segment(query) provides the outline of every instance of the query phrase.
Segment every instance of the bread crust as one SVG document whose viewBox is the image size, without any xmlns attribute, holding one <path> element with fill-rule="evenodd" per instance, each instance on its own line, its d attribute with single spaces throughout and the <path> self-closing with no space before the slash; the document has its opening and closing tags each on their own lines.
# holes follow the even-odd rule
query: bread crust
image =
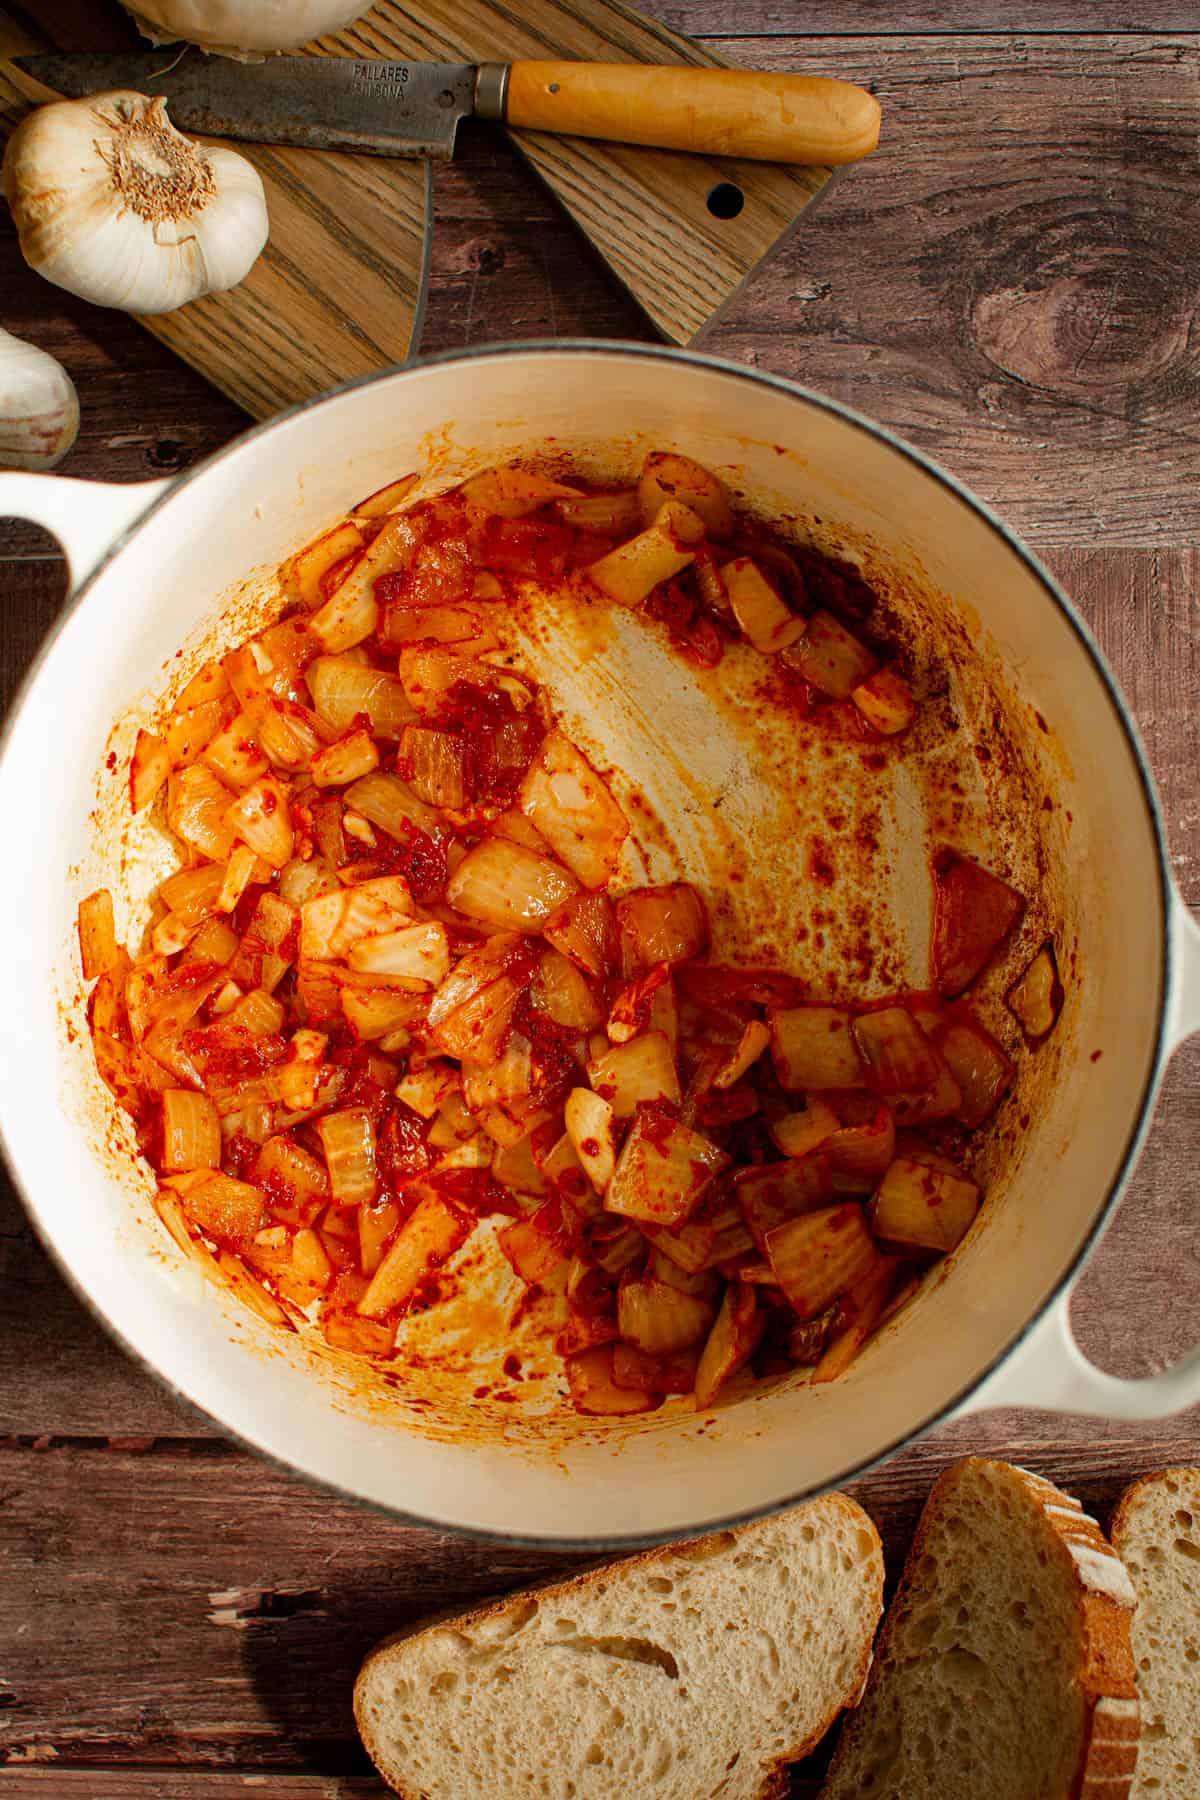
<svg viewBox="0 0 1200 1800">
<path fill-rule="evenodd" d="M 596 1564 L 575 1575 L 531 1584 L 463 1613 L 449 1611 L 427 1617 L 386 1637 L 365 1657 L 354 1686 L 353 1707 L 356 1726 L 365 1748 L 385 1781 L 404 1800 L 423 1800 L 423 1795 L 399 1785 L 379 1759 L 363 1700 L 372 1669 L 398 1647 L 433 1629 L 449 1624 L 467 1631 L 487 1621 L 499 1619 L 532 1596 L 548 1599 L 585 1594 L 631 1569 L 657 1566 L 682 1550 L 710 1544 L 714 1551 L 735 1544 L 757 1522 L 639 1552 L 623 1559 Z M 784 1800 L 788 1790 L 790 1766 L 812 1752 L 828 1732 L 840 1712 L 855 1704 L 863 1691 L 872 1660 L 872 1644 L 868 1638 L 846 1693 L 803 1739 L 781 1756 L 764 1765 L 757 1800 Z M 872 1539 L 876 1618 L 882 1611 L 884 1568 L 882 1544 L 875 1524 L 861 1507 L 846 1495 L 832 1492 L 813 1504 L 835 1504 L 848 1524 L 869 1530 Z"/>
<path fill-rule="evenodd" d="M 1085 1653 L 1077 1677 L 1086 1717 L 1083 1745 L 1070 1800 L 1128 1800 L 1135 1772 L 1140 1726 L 1131 1635 L 1133 1604 L 1118 1595 L 1133 1591 L 1127 1574 L 1097 1524 L 1074 1499 L 1031 1471 L 981 1458 L 966 1458 L 942 1471 L 923 1508 L 896 1594 L 882 1624 L 876 1651 L 877 1662 L 884 1663 L 908 1595 L 919 1588 L 917 1573 L 935 1519 L 945 1497 L 969 1470 L 984 1468 L 1002 1469 L 1013 1476 L 1038 1508 L 1040 1520 L 1060 1554 L 1069 1558 L 1076 1578 L 1075 1606 Z M 823 1795 L 835 1792 L 835 1779 L 848 1769 L 866 1730 L 866 1709 L 848 1715 L 835 1750 Z"/>
<path fill-rule="evenodd" d="M 1123 1491 L 1113 1512 L 1110 1535 L 1115 1547 L 1123 1550 L 1125 1538 L 1133 1531 L 1133 1514 L 1146 1493 L 1170 1481 L 1176 1482 L 1187 1491 L 1200 1495 L 1200 1468 L 1186 1465 L 1175 1465 L 1150 1472 L 1132 1483 Z M 1083 1800 L 1105 1800 L 1105 1796 L 1098 1794 L 1085 1796 Z"/>
</svg>

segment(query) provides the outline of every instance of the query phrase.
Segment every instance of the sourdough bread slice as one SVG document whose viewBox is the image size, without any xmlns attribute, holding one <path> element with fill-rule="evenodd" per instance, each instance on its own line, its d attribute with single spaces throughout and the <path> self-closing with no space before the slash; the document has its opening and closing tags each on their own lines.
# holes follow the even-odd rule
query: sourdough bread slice
<svg viewBox="0 0 1200 1800">
<path fill-rule="evenodd" d="M 355 1686 L 355 1717 L 366 1749 L 390 1786 L 412 1800 L 758 1800 L 773 1800 L 787 1788 L 786 1765 L 807 1753 L 862 1690 L 882 1603 L 883 1565 L 879 1536 L 867 1515 L 850 1499 L 834 1493 L 783 1516 L 656 1551 L 389 1638 L 367 1657 Z"/>
<path fill-rule="evenodd" d="M 1143 1736 L 1133 1795 L 1139 1800 L 1200 1800 L 1200 1468 L 1175 1468 L 1153 1474 L 1132 1485 L 1122 1497 L 1113 1520 L 1112 1539 L 1129 1572 L 1139 1599 L 1133 1623 L 1133 1650 L 1143 1718 Z"/>
<path fill-rule="evenodd" d="M 1074 1500 L 1037 1476 L 1002 1463 L 969 1458 L 946 1471 L 935 1484 L 922 1515 L 896 1596 L 885 1619 L 864 1700 L 843 1728 L 821 1800 L 1076 1800 L 1126 1800 L 1137 1756 L 1138 1714 L 1130 1640 L 1134 1594 L 1127 1574 L 1093 1521 Z"/>
</svg>

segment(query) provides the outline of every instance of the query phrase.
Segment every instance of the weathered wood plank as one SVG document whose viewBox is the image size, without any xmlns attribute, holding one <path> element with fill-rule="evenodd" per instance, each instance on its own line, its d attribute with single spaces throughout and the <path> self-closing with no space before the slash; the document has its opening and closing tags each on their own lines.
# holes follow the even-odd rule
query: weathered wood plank
<svg viewBox="0 0 1200 1800">
<path fill-rule="evenodd" d="M 808 216 L 789 248 L 759 275 L 705 340 L 705 347 L 797 377 L 867 410 L 946 461 L 1040 544 L 1162 544 L 1195 540 L 1200 524 L 1195 360 L 1186 350 L 1195 321 L 1193 254 L 1200 216 L 1195 107 L 1200 39 L 1114 38 L 980 38 L 925 39 L 919 57 L 888 38 L 761 40 L 755 56 L 777 67 L 800 67 L 817 52 L 831 74 L 874 81 L 886 107 L 884 147 Z M 480 130 L 465 162 L 440 172 L 429 347 L 572 331 L 637 332 L 630 307 L 579 254 L 579 237 Z M 131 433 L 129 387 L 87 380 L 84 400 L 98 446 Z M 8 320 L 66 348 L 60 299 L 35 282 Z M 100 314 L 66 307 L 72 329 L 96 331 Z M 169 379 L 154 443 L 181 443 L 168 429 Z M 89 473 L 86 444 L 66 468 Z M 124 356 L 136 327 L 117 321 Z M 151 445 L 121 453 L 145 466 Z"/>
<path fill-rule="evenodd" d="M 1022 0 L 1002 9 L 987 0 L 903 0 L 900 5 L 881 0 L 749 0 L 732 20 L 727 0 L 644 0 L 643 9 L 673 28 L 698 38 L 727 37 L 735 25 L 738 38 L 751 39 L 767 37 L 899 36 L 907 40 L 917 36 L 963 34 L 1026 36 L 1049 35 L 1182 33 L 1196 30 L 1196 13 L 1186 0 L 1143 0 L 1135 9 L 1119 0 Z M 746 53 L 738 59 L 750 65 L 751 57 Z"/>
<path fill-rule="evenodd" d="M 886 110 L 883 148 L 830 193 L 706 338 L 706 347 L 806 381 L 871 413 L 942 458 L 1041 545 L 1187 543 L 1200 532 L 1200 491 L 1194 479 L 1199 375 L 1187 347 L 1195 319 L 1194 248 L 1200 221 L 1197 102 L 1200 40 L 1144 37 L 927 38 L 917 55 L 890 38 L 761 40 L 755 59 L 783 68 L 817 62 L 833 74 L 875 82 Z M 579 237 L 481 128 L 461 163 L 440 172 L 429 347 L 545 333 L 636 334 L 638 319 L 597 267 L 581 258 Z M 85 364 L 86 441 L 66 468 L 81 473 L 146 464 L 152 445 L 110 451 L 107 440 L 128 437 L 130 389 L 115 367 L 96 380 Z M 84 331 L 100 335 L 100 316 L 0 267 L 0 305 L 14 279 L 22 299 L 5 320 L 68 351 Z M 147 428 L 178 457 L 201 453 L 232 417 L 170 407 L 179 382 L 164 361 Z M 124 359 L 137 327 L 113 320 Z M 170 418 L 188 419 L 194 445 L 169 428 Z M 743 40 L 729 36 L 729 53 L 746 56 Z"/>
<path fill-rule="evenodd" d="M 46 1764 L 10 1764 L 0 1777 L 7 1800 L 387 1800 L 390 1789 L 375 1776 L 358 1777 L 327 1774 L 181 1770 L 169 1772 L 123 1767 L 116 1771 L 93 1767 L 69 1768 L 52 1758 Z"/>
<path fill-rule="evenodd" d="M 752 291 L 703 336 L 704 347 L 792 376 L 864 410 L 943 461 L 1042 545 L 1183 543 L 1200 531 L 1200 492 L 1196 484 L 1198 367 L 1188 347 L 1196 316 L 1194 257 L 1200 222 L 1200 40 L 947 38 L 925 39 L 918 54 L 879 40 L 842 41 L 828 59 L 839 75 L 874 81 L 886 118 L 882 148 L 805 220 L 789 251 L 758 272 Z M 812 53 L 805 40 L 771 39 L 758 44 L 759 61 L 791 69 Z"/>
<path fill-rule="evenodd" d="M 259 1769 L 288 1767 L 365 1775 L 366 1761 L 355 1747 L 348 1700 L 361 1655 L 378 1637 L 424 1615 L 581 1565 L 579 1559 L 414 1530 L 317 1491 L 241 1453 L 199 1445 L 141 1454 L 54 1443 L 0 1447 L 0 1490 L 5 1579 L 0 1586 L 0 1641 L 5 1645 L 0 1759 L 55 1754 L 62 1764 Z M 1146 1448 L 1133 1438 L 1103 1431 L 1075 1451 L 1049 1447 L 1027 1432 L 1008 1433 L 1000 1419 L 995 1448 L 1063 1481 L 1093 1508 L 1108 1509 L 1122 1486 L 1145 1466 Z M 897 1568 L 919 1507 L 935 1475 L 977 1438 L 965 1423 L 857 1483 L 854 1491 L 883 1526 L 891 1568 Z M 1159 1462 L 1196 1457 L 1196 1432 L 1178 1428 L 1154 1444 Z"/>
</svg>

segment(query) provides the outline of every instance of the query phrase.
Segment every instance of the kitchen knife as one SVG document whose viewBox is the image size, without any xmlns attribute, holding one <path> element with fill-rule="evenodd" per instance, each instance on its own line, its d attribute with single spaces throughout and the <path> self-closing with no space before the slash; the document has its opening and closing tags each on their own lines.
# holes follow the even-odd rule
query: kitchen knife
<svg viewBox="0 0 1200 1800">
<path fill-rule="evenodd" d="M 16 66 L 58 93 L 72 98 L 121 89 L 164 95 L 175 124 L 207 135 L 304 147 L 447 159 L 453 155 L 459 122 L 472 115 L 528 129 L 699 153 L 792 163 L 841 164 L 862 158 L 878 144 L 880 108 L 872 94 L 852 84 L 827 78 L 681 65 L 604 64 L 569 61 L 522 61 L 474 65 L 297 56 L 243 64 L 190 51 L 122 55 L 51 54 L 14 58 Z"/>
</svg>

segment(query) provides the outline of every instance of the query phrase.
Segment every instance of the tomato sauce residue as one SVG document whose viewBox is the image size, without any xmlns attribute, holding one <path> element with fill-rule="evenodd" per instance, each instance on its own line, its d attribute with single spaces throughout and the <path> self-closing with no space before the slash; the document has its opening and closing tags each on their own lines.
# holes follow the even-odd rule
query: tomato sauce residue
<svg viewBox="0 0 1200 1800">
<path fill-rule="evenodd" d="M 821 813 L 794 834 L 811 893 L 786 928 L 811 963 L 836 938 L 863 987 L 876 977 L 868 897 L 846 898 L 846 864 L 881 858 L 883 807 L 865 813 L 838 791 L 838 770 L 885 772 L 919 709 L 903 648 L 881 640 L 875 594 L 857 571 L 733 512 L 719 481 L 684 458 L 653 455 L 635 492 L 496 469 L 404 513 L 342 522 L 333 547 L 361 546 L 324 568 L 317 545 L 292 560 L 293 592 L 316 598 L 205 669 L 223 724 L 267 706 L 313 754 L 244 784 L 236 812 L 210 792 L 201 828 L 178 794 L 210 761 L 177 767 L 164 807 L 194 869 L 212 875 L 202 901 L 163 898 L 151 935 L 170 948 L 127 965 L 102 942 L 91 958 L 105 973 L 90 1006 L 98 1066 L 137 1124 L 138 1144 L 160 1173 L 159 1206 L 189 1240 L 217 1244 L 243 1298 L 276 1324 L 316 1323 L 331 1350 L 398 1363 L 390 1383 L 450 1362 L 454 1337 L 490 1332 L 488 1379 L 465 1357 L 476 1398 L 515 1405 L 514 1385 L 542 1379 L 523 1353 L 535 1330 L 561 1350 L 573 1404 L 586 1414 L 645 1412 L 694 1387 L 700 1407 L 741 1367 L 759 1375 L 853 1354 L 892 1294 L 925 1270 L 973 1195 L 970 1133 L 1007 1103 L 1013 1061 L 978 1018 L 969 989 L 1021 919 L 1022 895 L 946 841 L 930 872 L 937 899 L 929 989 L 866 1002 L 777 969 L 711 961 L 710 934 L 743 907 L 752 845 L 733 845 L 733 787 L 711 796 L 708 820 L 732 840 L 726 892 L 701 894 L 684 880 L 621 890 L 613 874 L 656 828 L 652 806 L 576 748 L 499 630 L 538 583 L 587 608 L 631 608 L 692 671 L 689 692 L 737 646 L 723 675 L 785 711 L 814 756 L 795 779 L 820 792 Z M 619 590 L 648 552 L 675 572 L 640 592 Z M 488 1298 L 493 1237 L 522 1294 Z M 372 543 L 373 598 L 346 584 Z M 247 865 L 255 876 L 226 911 L 214 896 Z M 256 760 L 271 741 L 259 723 L 234 750 Z M 474 1323 L 444 1331 L 435 1309 L 450 1301 Z M 571 1111 L 573 1088 L 613 1108 Z M 762 608 L 786 633 L 770 654 Z M 909 1199 L 886 1210 L 891 1171 Z M 997 757 L 983 744 L 976 761 L 991 778 Z"/>
</svg>

